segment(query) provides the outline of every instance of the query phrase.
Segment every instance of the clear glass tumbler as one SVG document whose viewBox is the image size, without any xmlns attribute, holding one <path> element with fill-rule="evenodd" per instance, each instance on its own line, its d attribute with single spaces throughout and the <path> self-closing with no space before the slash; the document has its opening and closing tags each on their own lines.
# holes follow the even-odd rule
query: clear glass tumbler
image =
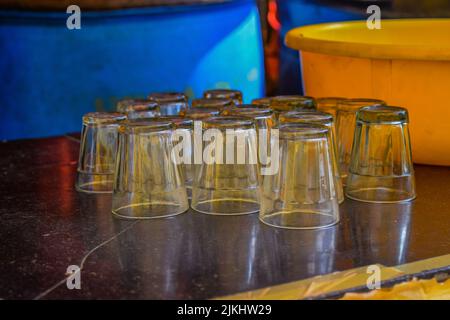
<svg viewBox="0 0 450 320">
<path fill-rule="evenodd" d="M 119 127 L 119 148 L 117 156 L 112 203 L 112 213 L 118 217 L 132 219 L 147 219 L 171 216 L 185 212 L 189 209 L 187 194 L 184 182 L 174 155 L 172 139 L 174 125 L 168 121 L 128 121 Z"/>
<path fill-rule="evenodd" d="M 208 90 L 204 92 L 204 98 L 208 99 L 215 98 L 223 98 L 230 99 L 236 104 L 242 104 L 243 100 L 243 96 L 242 92 L 238 90 L 228 89 L 211 89 L 213 90 Z"/>
<path fill-rule="evenodd" d="M 318 111 L 314 112 L 306 112 L 290 111 L 292 112 L 281 113 L 279 119 L 280 123 L 295 123 L 314 124 L 323 125 L 329 128 L 329 134 L 330 144 L 332 147 L 332 163 L 334 168 L 334 172 L 336 172 L 336 177 L 335 183 L 338 201 L 341 204 L 344 200 L 344 195 L 339 166 L 337 154 L 336 136 L 335 129 L 334 120 L 332 115 L 328 113 Z"/>
<path fill-rule="evenodd" d="M 262 189 L 262 198 L 259 218 L 264 223 L 271 226 L 295 229 L 315 229 L 329 227 L 339 222 L 339 207 L 335 189 L 336 173 L 333 164 L 333 151 L 329 137 L 329 128 L 315 124 L 293 123 L 286 123 L 278 125 L 280 145 L 279 156 L 279 170 L 275 175 L 265 177 Z"/>
<path fill-rule="evenodd" d="M 346 99 L 338 103 L 336 118 L 336 131 L 340 171 L 343 183 L 345 186 L 348 172 L 354 135 L 356 120 L 356 114 L 359 109 L 366 106 L 379 105 L 383 105 L 387 104 L 383 100 L 372 99 L 358 98 L 356 99 Z"/>
<path fill-rule="evenodd" d="M 188 108 L 188 100 L 186 95 L 182 93 L 172 92 L 162 92 L 160 93 L 153 93 L 149 95 L 149 99 L 158 103 L 161 115 L 176 115 L 182 110 Z"/>
<path fill-rule="evenodd" d="M 355 135 L 346 190 L 347 197 L 359 201 L 381 203 L 396 203 L 409 201 L 416 198 L 414 173 L 411 152 L 408 124 L 408 113 L 406 109 L 400 107 L 384 106 L 372 106 L 360 109 L 357 115 Z"/>
<path fill-rule="evenodd" d="M 76 189 L 81 192 L 92 193 L 111 193 L 113 189 L 113 178 L 118 140 L 118 131 L 119 125 L 122 121 L 126 120 L 126 116 L 120 113 L 92 112 L 84 115 L 82 119 L 82 127 L 79 158 L 77 172 Z"/>
<path fill-rule="evenodd" d="M 256 150 L 256 130 L 253 121 L 247 118 L 222 116 L 224 117 L 213 117 L 203 120 L 202 124 L 203 144 L 203 160 L 201 164 L 195 166 L 191 205 L 192 209 L 202 213 L 217 215 L 238 215 L 258 212 L 260 206 L 259 197 L 258 168 Z"/>
</svg>

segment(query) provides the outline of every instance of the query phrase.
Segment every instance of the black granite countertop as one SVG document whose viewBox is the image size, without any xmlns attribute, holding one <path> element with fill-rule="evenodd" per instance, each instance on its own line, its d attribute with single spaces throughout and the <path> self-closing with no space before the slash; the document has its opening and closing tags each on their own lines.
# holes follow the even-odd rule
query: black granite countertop
<svg viewBox="0 0 450 320">
<path fill-rule="evenodd" d="M 79 143 L 75 137 L 68 136 L 53 138 L 0 143 L 0 298 L 7 299 L 68 299 L 73 298 L 120 299 L 211 298 L 375 263 L 391 266 L 450 253 L 450 168 L 425 166 L 416 166 L 418 198 L 410 204 L 394 205 L 363 204 L 347 199 L 341 207 L 341 222 L 335 227 L 317 231 L 285 230 L 272 228 L 259 223 L 257 215 L 226 217 L 218 217 L 189 212 L 172 218 L 143 221 L 123 221 L 111 216 L 111 195 L 91 195 L 76 193 L 74 186 Z M 69 265 L 81 265 L 81 290 L 67 288 L 65 273 Z"/>
</svg>

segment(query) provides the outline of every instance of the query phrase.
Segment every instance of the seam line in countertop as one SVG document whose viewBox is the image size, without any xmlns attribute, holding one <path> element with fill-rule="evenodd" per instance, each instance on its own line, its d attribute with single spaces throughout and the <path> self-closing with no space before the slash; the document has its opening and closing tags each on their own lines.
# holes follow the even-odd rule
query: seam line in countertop
<svg viewBox="0 0 450 320">
<path fill-rule="evenodd" d="M 81 272 L 83 268 L 84 264 L 89 256 L 96 251 L 102 247 L 106 245 L 117 238 L 123 233 L 127 231 L 133 227 L 138 221 L 136 221 L 121 231 L 110 238 L 101 243 L 92 249 L 85 255 L 81 261 L 80 266 L 79 272 Z M 68 275 L 63 279 L 52 286 L 48 289 L 39 294 L 35 297 L 34 296 L 33 300 L 38 300 L 44 297 L 50 293 L 58 287 L 67 281 L 68 278 L 73 275 Z"/>
</svg>

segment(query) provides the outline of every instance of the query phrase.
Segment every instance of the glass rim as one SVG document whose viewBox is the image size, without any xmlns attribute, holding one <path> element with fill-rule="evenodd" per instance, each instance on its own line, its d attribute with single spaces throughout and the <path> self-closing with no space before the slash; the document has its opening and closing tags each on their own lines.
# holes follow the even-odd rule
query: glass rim
<svg viewBox="0 0 450 320">
<path fill-rule="evenodd" d="M 117 102 L 116 107 L 117 111 L 125 113 L 133 111 L 140 111 L 153 110 L 157 108 L 159 104 L 155 101 L 149 99 L 141 98 L 133 98 L 131 99 L 122 99 Z"/>
<path fill-rule="evenodd" d="M 334 121 L 333 115 L 332 114 L 320 111 L 287 111 L 289 112 L 284 112 L 280 114 L 279 119 L 282 123 L 296 122 L 303 123 L 315 123 L 327 125 L 332 125 Z"/>
<path fill-rule="evenodd" d="M 169 121 L 173 123 L 176 128 L 182 127 L 186 127 L 190 128 L 193 127 L 194 120 L 184 117 L 180 115 L 162 115 L 154 118 L 155 120 L 164 121 Z"/>
<path fill-rule="evenodd" d="M 163 131 L 170 130 L 174 128 L 174 124 L 169 121 L 160 121 L 154 120 L 150 119 L 135 119 L 124 121 L 119 127 L 119 133 L 137 133 L 158 132 Z"/>
<path fill-rule="evenodd" d="M 276 96 L 272 98 L 270 105 L 271 108 L 278 112 L 287 111 L 297 110 L 301 109 L 314 110 L 316 109 L 316 100 L 312 97 L 308 96 L 294 95 L 283 95 L 281 96 Z"/>
<path fill-rule="evenodd" d="M 358 110 L 357 117 L 357 121 L 368 123 L 380 124 L 383 123 L 391 124 L 400 123 L 408 123 L 409 121 L 408 110 L 402 107 L 383 105 L 376 105 L 372 106 L 363 107 Z"/>
<path fill-rule="evenodd" d="M 272 101 L 272 97 L 260 97 L 262 98 L 257 98 L 252 100 L 251 103 L 253 105 L 268 107 L 270 107 L 271 101 Z"/>
<path fill-rule="evenodd" d="M 111 211 L 113 215 L 119 218 L 129 220 L 146 220 L 159 219 L 167 217 L 170 217 L 182 214 L 187 212 L 189 208 L 185 209 L 179 205 L 158 201 L 151 202 L 141 202 L 133 203 L 122 206 L 118 208 L 112 208 Z M 149 215 L 143 216 L 132 216 L 121 214 L 121 212 L 128 209 L 132 209 L 144 206 L 148 206 L 150 204 L 155 204 L 164 205 L 168 207 L 180 207 L 179 210 L 169 212 L 153 216 Z"/>
<path fill-rule="evenodd" d="M 228 109 L 223 112 L 227 114 L 227 116 L 241 116 L 250 117 L 255 119 L 270 118 L 273 114 L 273 110 L 267 107 L 263 107 L 259 106 L 261 107 L 235 107 Z"/>
<path fill-rule="evenodd" d="M 321 124 L 305 123 L 288 122 L 286 123 L 282 123 L 275 127 L 275 129 L 279 129 L 280 133 L 280 136 L 287 137 L 306 137 L 322 135 L 326 138 L 328 134 L 330 129 L 326 126 Z"/>
<path fill-rule="evenodd" d="M 228 105 L 233 104 L 232 100 L 228 98 L 220 98 L 216 97 L 218 98 L 199 98 L 192 100 L 191 106 L 196 108 L 199 107 L 205 108 L 206 107 L 224 107 Z"/>
<path fill-rule="evenodd" d="M 316 102 L 318 106 L 318 107 L 322 107 L 337 108 L 337 105 L 342 101 L 346 100 L 348 98 L 340 97 L 318 97 L 320 98 L 316 98 Z"/>
<path fill-rule="evenodd" d="M 382 100 L 378 99 L 362 98 L 352 98 L 348 99 L 345 99 L 341 101 L 337 104 L 337 109 L 339 110 L 350 111 L 354 111 L 359 109 L 363 107 L 379 105 L 386 105 L 386 102 Z"/>
<path fill-rule="evenodd" d="M 347 98 L 334 96 L 327 96 L 323 97 L 320 97 L 316 98 L 316 101 L 319 102 L 338 101 L 343 100 L 347 100 Z"/>
<path fill-rule="evenodd" d="M 251 119 L 247 117 L 237 116 L 214 116 L 203 120 L 203 125 L 209 128 L 232 128 L 247 129 L 251 129 L 254 127 L 254 123 Z"/>
<path fill-rule="evenodd" d="M 417 195 L 415 191 L 410 192 L 399 190 L 398 194 L 403 194 L 407 196 L 403 198 L 393 198 L 389 200 L 371 199 L 369 198 L 359 197 L 355 194 L 365 189 L 357 190 L 351 190 L 350 192 L 346 191 L 345 196 L 350 199 L 361 202 L 369 203 L 388 204 L 395 204 L 408 203 L 416 199 Z M 372 190 L 380 189 L 381 190 L 384 188 L 380 187 L 378 188 L 372 188 Z M 408 175 L 409 178 L 413 175 Z"/>
<path fill-rule="evenodd" d="M 229 198 L 221 199 L 217 199 L 211 198 L 213 199 L 208 199 L 200 201 L 194 202 L 194 204 L 191 204 L 191 208 L 195 211 L 202 214 L 221 216 L 236 216 L 252 214 L 258 213 L 260 210 L 260 202 L 250 199 L 233 199 Z M 244 202 L 256 205 L 259 208 L 250 210 L 243 210 L 239 212 L 228 212 L 216 210 L 204 210 L 198 207 L 202 205 L 210 203 L 218 203 L 216 202 L 229 203 L 240 203 Z"/>
<path fill-rule="evenodd" d="M 82 118 L 84 124 L 96 124 L 100 125 L 113 124 L 118 124 L 123 121 L 127 120 L 127 116 L 123 114 L 118 112 L 90 112 L 85 114 L 84 114 Z"/>
<path fill-rule="evenodd" d="M 217 88 L 219 89 L 211 89 L 204 91 L 204 96 L 208 95 L 209 94 L 223 94 L 241 96 L 242 94 L 243 93 L 239 90 L 235 89 L 221 89 Z"/>
<path fill-rule="evenodd" d="M 256 104 L 252 103 L 248 104 L 242 103 L 244 104 L 238 104 L 234 106 L 233 107 L 233 108 L 246 109 L 250 108 L 265 109 L 270 109 L 269 105 L 261 104 Z"/>
<path fill-rule="evenodd" d="M 148 99 L 154 101 L 161 103 L 174 102 L 187 102 L 187 98 L 185 94 L 180 92 L 156 92 L 149 94 Z"/>
<path fill-rule="evenodd" d="M 280 96 L 275 96 L 271 98 L 271 102 L 287 102 L 306 101 L 315 101 L 315 98 L 311 97 L 312 96 L 293 95 L 278 95 Z"/>
<path fill-rule="evenodd" d="M 216 108 L 208 107 L 190 107 L 192 108 L 187 108 L 181 111 L 180 111 L 179 115 L 186 118 L 195 120 L 209 117 L 219 115 L 220 113 L 220 109 Z"/>
<path fill-rule="evenodd" d="M 334 218 L 333 221 L 328 223 L 319 225 L 313 226 L 282 225 L 274 223 L 268 221 L 267 217 L 262 217 L 264 216 L 259 215 L 259 220 L 263 223 L 268 226 L 282 229 L 293 230 L 318 230 L 331 228 L 336 226 L 340 221 L 339 215 L 334 216 L 330 215 L 327 215 Z M 275 214 L 279 214 L 282 212 L 279 212 Z"/>
</svg>

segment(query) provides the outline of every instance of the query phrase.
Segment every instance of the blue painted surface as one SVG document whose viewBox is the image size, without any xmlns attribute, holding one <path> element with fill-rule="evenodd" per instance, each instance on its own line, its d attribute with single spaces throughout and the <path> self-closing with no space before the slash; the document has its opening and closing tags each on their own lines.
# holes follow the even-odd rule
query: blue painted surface
<svg viewBox="0 0 450 320">
<path fill-rule="evenodd" d="M 331 7 L 317 2 L 313 0 L 278 0 L 278 9 L 279 17 L 282 27 L 280 33 L 280 38 L 284 41 L 285 36 L 288 31 L 294 28 L 306 25 L 330 22 L 355 20 L 362 19 L 366 16 L 365 11 L 361 10 L 360 14 L 337 7 Z M 301 73 L 298 52 L 287 47 L 282 43 L 280 51 L 280 71 L 279 94 L 295 94 L 302 93 Z"/>
<path fill-rule="evenodd" d="M 66 25 L 67 13 L 0 12 L 0 109 L 2 113 L 0 131 L 0 139 L 12 139 L 56 135 L 80 130 L 82 114 L 95 110 L 112 110 L 117 99 L 125 97 L 143 97 L 154 91 L 182 91 L 191 96 L 200 96 L 205 89 L 228 87 L 243 90 L 246 102 L 264 94 L 264 80 L 263 53 L 258 11 L 254 1 L 233 1 L 222 4 L 136 9 L 107 12 L 88 12 L 81 15 L 81 30 L 67 30 Z"/>
</svg>

